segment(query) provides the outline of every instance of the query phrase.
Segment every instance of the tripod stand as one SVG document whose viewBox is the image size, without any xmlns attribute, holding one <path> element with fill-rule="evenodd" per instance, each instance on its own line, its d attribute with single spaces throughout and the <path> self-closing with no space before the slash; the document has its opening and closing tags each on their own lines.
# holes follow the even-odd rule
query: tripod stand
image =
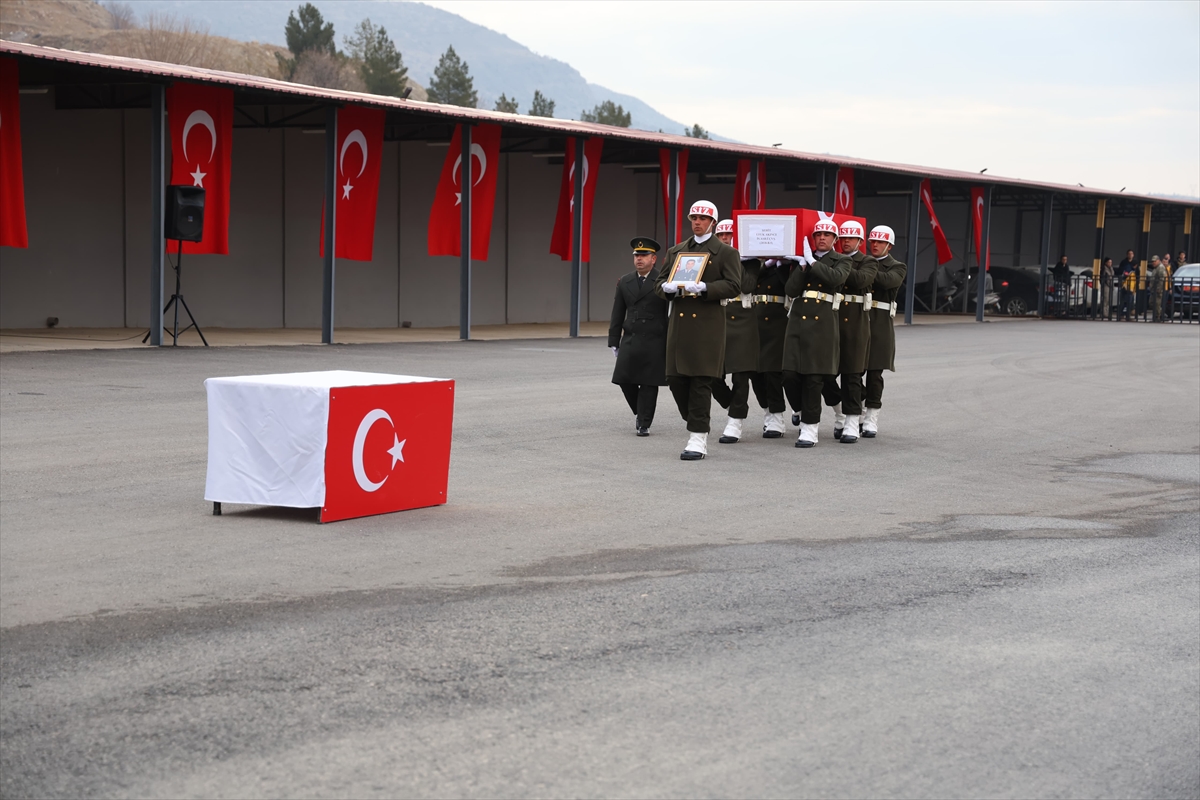
<svg viewBox="0 0 1200 800">
<path fill-rule="evenodd" d="M 209 346 L 204 335 L 186 303 L 181 291 L 181 274 L 182 240 L 177 240 L 178 244 L 176 265 L 172 265 L 176 274 L 176 283 L 175 292 L 171 297 L 163 311 L 164 316 L 174 305 L 174 323 L 172 331 L 168 331 L 173 337 L 173 346 L 177 346 L 178 336 L 190 328 L 195 328 L 205 347 Z M 182 306 L 191 322 L 181 332 L 179 328 L 179 306 Z M 141 342 L 145 344 L 151 335 L 149 330 Z"/>
</svg>

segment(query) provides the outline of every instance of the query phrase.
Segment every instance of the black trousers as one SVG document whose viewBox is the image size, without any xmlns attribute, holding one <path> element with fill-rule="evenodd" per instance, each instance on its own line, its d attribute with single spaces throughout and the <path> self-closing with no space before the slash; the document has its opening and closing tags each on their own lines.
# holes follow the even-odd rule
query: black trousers
<svg viewBox="0 0 1200 800">
<path fill-rule="evenodd" d="M 877 409 L 882 407 L 882 396 L 884 388 L 883 370 L 868 370 L 865 374 L 866 385 L 865 386 L 865 396 L 864 405 L 868 408 L 875 408 Z"/>
<path fill-rule="evenodd" d="M 668 386 L 674 398 L 681 416 L 687 423 L 686 427 L 689 432 L 707 433 L 710 429 L 710 414 L 712 398 L 712 383 L 718 379 L 708 376 L 667 376 Z"/>
<path fill-rule="evenodd" d="M 834 378 L 836 376 L 802 374 L 785 370 L 782 374 L 783 388 L 789 402 L 794 410 L 799 410 L 802 424 L 818 424 L 821 416 L 822 394 L 826 380 Z"/>
<path fill-rule="evenodd" d="M 731 374 L 732 389 L 725 384 L 724 378 L 714 379 L 712 386 L 712 397 L 724 408 L 728 409 L 730 418 L 745 419 L 748 415 L 749 408 L 748 403 L 750 383 L 755 373 L 751 372 L 740 372 Z"/>
<path fill-rule="evenodd" d="M 655 414 L 659 386 L 655 385 L 619 384 L 620 388 L 633 413 L 637 415 L 636 426 L 640 428 L 650 428 Z"/>
<path fill-rule="evenodd" d="M 842 413 L 848 415 L 858 415 L 862 413 L 863 382 L 863 373 L 852 374 L 844 372 L 840 377 L 841 382 L 839 388 L 838 381 L 838 376 L 828 376 L 822 392 L 826 405 L 833 406 L 840 402 L 842 406 Z"/>
<path fill-rule="evenodd" d="M 754 373 L 751 377 L 751 382 L 756 397 L 760 406 L 771 413 L 782 413 L 786 410 L 784 393 L 782 372 L 766 372 L 764 373 Z"/>
</svg>

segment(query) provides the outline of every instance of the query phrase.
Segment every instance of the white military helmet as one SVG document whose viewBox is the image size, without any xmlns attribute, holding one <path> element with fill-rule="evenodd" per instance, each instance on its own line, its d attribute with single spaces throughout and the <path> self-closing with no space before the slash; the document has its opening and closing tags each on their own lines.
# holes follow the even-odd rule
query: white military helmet
<svg viewBox="0 0 1200 800">
<path fill-rule="evenodd" d="M 715 233 L 733 233 L 734 229 L 733 220 L 729 219 L 719 221 L 715 229 Z"/>
<path fill-rule="evenodd" d="M 831 233 L 838 237 L 839 233 L 839 229 L 837 224 L 830 218 L 820 218 L 815 224 L 813 230 L 813 234 L 820 232 Z"/>
<path fill-rule="evenodd" d="M 884 225 L 880 225 L 874 227 L 871 231 L 868 238 L 869 241 L 881 241 L 893 245 L 895 244 L 895 233 L 891 227 Z"/>
<path fill-rule="evenodd" d="M 858 221 L 850 220 L 841 224 L 839 234 L 839 238 L 855 238 L 864 239 L 863 227 Z"/>
<path fill-rule="evenodd" d="M 693 204 L 689 212 L 689 217 L 697 215 L 710 217 L 715 223 L 719 217 L 715 204 L 708 201 L 701 200 Z"/>
</svg>

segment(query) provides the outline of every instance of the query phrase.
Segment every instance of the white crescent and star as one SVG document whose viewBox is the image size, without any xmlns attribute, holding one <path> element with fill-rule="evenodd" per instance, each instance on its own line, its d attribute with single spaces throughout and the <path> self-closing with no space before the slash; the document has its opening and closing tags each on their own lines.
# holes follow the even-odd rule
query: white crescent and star
<svg viewBox="0 0 1200 800">
<path fill-rule="evenodd" d="M 751 175 L 748 171 L 743 181 L 742 192 L 742 203 L 744 207 L 749 205 L 749 190 Z"/>
<path fill-rule="evenodd" d="M 850 194 L 848 185 L 845 181 L 841 181 L 839 187 L 839 201 L 843 209 L 849 209 L 850 205 Z"/>
<path fill-rule="evenodd" d="M 353 144 L 357 144 L 361 148 L 362 158 L 359 170 L 355 178 L 362 175 L 368 160 L 368 147 L 366 139 L 361 129 L 355 129 L 348 134 L 343 141 L 339 156 L 339 173 L 345 176 L 344 167 L 344 158 L 349 147 Z M 343 199 L 349 199 L 353 187 L 348 176 L 346 183 L 343 187 Z"/>
<path fill-rule="evenodd" d="M 477 143 L 472 143 L 470 147 L 470 154 L 480 162 L 480 169 L 477 176 L 472 182 L 472 186 L 478 185 L 487 171 L 488 164 L 486 154 L 481 145 Z M 462 158 L 460 153 L 456 158 L 453 168 L 453 183 L 457 186 L 460 182 L 460 170 Z M 456 206 L 461 205 L 461 192 L 456 192 Z"/>
<path fill-rule="evenodd" d="M 188 136 L 191 129 L 197 125 L 201 125 L 209 130 L 211 142 L 210 154 L 206 162 L 211 163 L 215 151 L 217 138 L 214 121 L 210 114 L 202 109 L 195 109 L 188 117 L 184 125 L 182 135 L 182 148 L 185 162 L 188 160 Z M 202 171 L 198 162 L 195 171 L 190 174 L 194 181 L 194 186 L 204 188 L 203 180 L 208 174 Z"/>
<path fill-rule="evenodd" d="M 367 413 L 360 423 L 356 432 L 352 453 L 352 465 L 355 478 L 360 488 L 367 492 L 374 492 L 381 488 L 390 476 L 390 470 L 388 476 L 377 482 L 372 482 L 368 477 L 365 471 L 363 461 L 363 451 L 367 436 L 372 426 L 380 420 L 386 420 L 393 428 L 394 445 L 387 451 L 392 457 L 391 467 L 393 471 L 397 462 L 404 462 L 403 448 L 407 440 L 399 440 L 391 417 L 384 410 L 376 408 Z"/>
<path fill-rule="evenodd" d="M 586 154 L 583 158 L 583 167 L 582 171 L 583 177 L 583 188 L 586 189 L 589 173 L 589 162 Z M 573 182 L 574 178 L 575 166 L 573 163 L 568 176 L 571 183 L 572 191 L 572 196 L 570 200 L 569 207 L 573 212 L 574 202 L 574 187 Z M 677 197 L 678 195 L 678 184 L 677 186 Z"/>
</svg>

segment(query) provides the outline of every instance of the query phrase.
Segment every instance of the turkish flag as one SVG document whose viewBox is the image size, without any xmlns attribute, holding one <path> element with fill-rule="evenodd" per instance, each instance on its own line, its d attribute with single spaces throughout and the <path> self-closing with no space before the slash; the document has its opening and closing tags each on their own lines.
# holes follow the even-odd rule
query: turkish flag
<svg viewBox="0 0 1200 800">
<path fill-rule="evenodd" d="M 569 137 L 566 141 L 565 154 L 558 206 L 551 242 L 550 253 L 559 255 L 563 260 L 571 260 L 572 251 L 575 169 L 575 139 Z M 584 160 L 582 168 L 583 196 L 581 262 L 590 262 L 590 244 L 591 220 L 596 183 L 603 146 L 603 138 L 591 137 L 584 143 Z"/>
<path fill-rule="evenodd" d="M 201 242 L 183 242 L 183 253 L 228 255 L 228 239 L 233 119 L 233 90 L 190 83 L 173 83 L 166 91 L 172 155 L 171 184 L 205 188 L 204 226 Z"/>
<path fill-rule="evenodd" d="M 336 231 L 335 258 L 364 261 L 372 260 L 374 235 L 381 168 L 385 110 L 345 105 L 337 111 L 336 131 L 337 139 L 337 167 L 335 173 Z M 323 207 L 319 252 L 324 256 L 325 228 L 325 215 Z"/>
<path fill-rule="evenodd" d="M 795 240 L 791 243 L 792 248 L 790 253 L 780 253 L 776 255 L 810 255 L 813 249 L 811 235 L 816 222 L 822 219 L 832 220 L 839 227 L 847 221 L 857 221 L 865 227 L 867 221 L 863 217 L 799 208 L 779 209 L 741 210 L 733 212 L 735 234 L 734 247 L 738 247 L 736 234 L 739 218 L 745 215 L 750 215 L 757 218 L 776 216 L 794 218 L 796 222 L 795 231 Z"/>
<path fill-rule="evenodd" d="M 436 505 L 446 503 L 452 429 L 454 380 L 435 380 L 398 384 L 332 387 L 329 391 L 329 411 L 324 470 L 325 498 L 320 521 L 324 522 Z"/>
<path fill-rule="evenodd" d="M 14 59 L 0 58 L 0 246 L 27 248 L 28 244 L 23 184 L 20 119 L 18 64 Z"/>
<path fill-rule="evenodd" d="M 837 170 L 835 182 L 835 214 L 853 215 L 855 195 L 854 169 L 842 167 Z"/>
<path fill-rule="evenodd" d="M 928 214 L 937 250 L 938 264 L 943 264 L 953 259 L 953 255 L 945 233 L 939 222 L 934 210 L 931 192 L 931 179 L 925 178 L 921 185 L 921 199 L 924 204 Z"/>
<path fill-rule="evenodd" d="M 471 258 L 475 260 L 487 260 L 493 219 L 502 129 L 497 125 L 482 124 L 471 127 Z M 461 255 L 461 188 L 462 163 L 461 125 L 455 128 L 448 153 L 444 162 L 429 220 L 427 243 L 429 255 Z"/>
<path fill-rule="evenodd" d="M 973 219 L 975 249 L 977 257 L 977 266 L 985 260 L 980 256 L 982 252 L 982 241 L 983 215 L 985 202 L 983 187 L 971 187 L 971 200 Z M 985 271 L 990 271 L 990 240 L 987 251 Z"/>
<path fill-rule="evenodd" d="M 676 241 L 667 243 L 667 247 L 673 246 L 683 239 L 684 225 L 684 190 L 686 186 L 687 164 L 689 151 L 683 148 L 678 155 L 678 177 L 676 189 L 675 227 Z M 659 148 L 661 185 L 663 194 L 664 219 L 671 214 L 669 198 L 670 150 L 665 148 Z"/>
<path fill-rule="evenodd" d="M 742 210 L 761 209 L 765 208 L 766 173 L 764 161 L 753 161 L 749 159 L 739 159 L 737 169 L 732 206 L 732 211 Z M 752 185 L 752 170 L 755 163 L 757 165 L 758 179 L 758 193 L 755 201 L 751 201 Z"/>
</svg>

